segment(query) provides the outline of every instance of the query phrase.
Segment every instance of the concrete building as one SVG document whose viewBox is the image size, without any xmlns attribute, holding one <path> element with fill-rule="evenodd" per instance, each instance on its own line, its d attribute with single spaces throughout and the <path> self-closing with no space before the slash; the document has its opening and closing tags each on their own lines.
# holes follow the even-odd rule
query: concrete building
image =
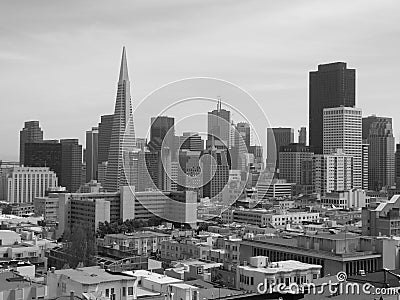
<svg viewBox="0 0 400 300">
<path fill-rule="evenodd" d="M 286 146 L 294 142 L 294 128 L 284 128 L 278 127 L 280 128 L 267 128 L 267 167 L 272 168 L 274 165 L 276 172 L 279 168 L 279 151 L 282 146 Z"/>
<path fill-rule="evenodd" d="M 293 260 L 279 261 L 270 263 L 268 257 L 264 256 L 257 256 L 255 257 L 250 257 L 250 261 L 245 265 L 241 266 L 237 266 L 236 273 L 236 288 L 254 292 L 260 292 L 258 288 L 260 286 L 265 289 L 266 293 L 279 292 L 277 285 L 281 284 L 285 285 L 288 289 L 291 284 L 298 284 L 298 285 L 310 283 L 314 280 L 320 278 L 321 269 L 321 265 L 305 263 Z"/>
<path fill-rule="evenodd" d="M 337 62 L 333 63 L 318 65 L 318 70 L 309 72 L 309 144 L 312 148 L 315 154 L 320 154 L 325 153 L 323 150 L 323 110 L 326 108 L 341 107 L 339 106 L 351 107 L 355 107 L 355 92 L 356 70 L 347 68 L 347 64 L 344 62 Z"/>
<path fill-rule="evenodd" d="M 340 271 L 346 272 L 347 276 L 358 274 L 360 270 L 367 272 L 373 272 L 383 267 L 382 254 L 375 248 L 371 244 L 371 239 L 352 234 L 346 233 L 333 234 L 327 233 L 320 233 L 316 234 L 306 234 L 291 238 L 274 238 L 259 240 L 243 240 L 240 244 L 240 261 L 242 265 L 244 261 L 250 262 L 250 257 L 257 256 L 267 256 L 271 262 L 275 262 L 285 260 L 294 260 L 311 264 L 316 264 L 322 266 L 321 272 L 321 276 L 325 276 L 328 274 L 336 274 Z"/>
<path fill-rule="evenodd" d="M 266 180 L 260 180 L 258 181 L 256 186 L 257 190 L 257 196 L 258 200 L 261 200 L 267 198 L 272 198 L 291 197 L 293 193 L 293 190 L 295 183 L 291 183 L 286 181 L 287 180 L 279 179 L 273 179 L 272 181 Z"/>
<path fill-rule="evenodd" d="M 369 186 L 369 144 L 363 143 L 362 146 L 362 189 L 367 190 L 368 190 Z"/>
<path fill-rule="evenodd" d="M 188 238 L 180 241 L 173 240 L 169 240 L 162 242 L 161 249 L 161 258 L 168 261 L 181 260 L 192 258 L 193 259 L 199 259 L 206 260 L 209 253 L 209 250 L 213 248 L 211 237 L 206 243 L 198 239 L 192 238 Z"/>
<path fill-rule="evenodd" d="M 82 147 L 79 143 L 78 139 L 60 139 L 61 147 L 61 172 L 60 185 L 65 187 L 70 192 L 76 192 L 79 188 L 82 182 Z"/>
<path fill-rule="evenodd" d="M 279 151 L 279 171 L 280 169 L 279 177 L 282 179 L 286 179 L 289 183 L 301 184 L 302 180 L 302 165 L 305 160 L 311 160 L 314 154 L 305 144 L 297 144 L 293 143 L 286 146 L 282 146 Z"/>
<path fill-rule="evenodd" d="M 367 204 L 367 198 L 365 190 L 357 189 L 351 189 L 346 191 L 334 191 L 327 193 L 323 196 L 321 196 L 321 204 L 327 206 L 331 206 L 342 209 L 359 209 L 365 207 Z"/>
<path fill-rule="evenodd" d="M 319 213 L 301 212 L 274 212 L 263 209 L 238 209 L 233 212 L 233 221 L 240 223 L 251 224 L 263 227 L 270 226 L 277 227 L 281 226 L 285 226 L 289 224 L 302 224 L 302 222 L 314 222 L 319 220 Z"/>
<path fill-rule="evenodd" d="M 199 151 L 203 151 L 204 149 L 204 142 L 200 135 L 196 132 L 183 132 L 182 136 L 179 137 L 180 141 L 179 142 L 180 146 L 179 149 L 182 150 Z"/>
<path fill-rule="evenodd" d="M 362 123 L 363 137 L 369 145 L 369 189 L 378 191 L 384 188 L 393 186 L 395 182 L 395 139 L 393 133 L 392 122 L 392 118 L 384 117 L 378 117 L 373 115 L 362 119 Z"/>
<path fill-rule="evenodd" d="M 394 195 L 389 201 L 385 202 L 380 202 L 370 203 L 369 207 L 362 208 L 362 231 L 364 235 L 375 236 L 396 236 L 400 235 L 400 195 Z"/>
<path fill-rule="evenodd" d="M 326 154 L 322 155 L 315 155 L 313 158 L 312 165 L 313 183 L 315 192 L 321 195 L 323 195 L 332 191 L 339 191 L 353 189 L 353 157 L 344 153 L 340 148 L 337 151 L 329 155 Z"/>
<path fill-rule="evenodd" d="M 50 193 L 48 196 L 42 197 L 38 197 L 34 198 L 33 202 L 34 206 L 34 210 L 35 214 L 40 215 L 42 215 L 44 220 L 47 224 L 56 224 L 58 223 L 59 213 L 59 198 L 58 194 L 54 193 Z"/>
<path fill-rule="evenodd" d="M 305 127 L 301 127 L 298 131 L 298 143 L 302 144 L 307 145 L 307 128 Z"/>
<path fill-rule="evenodd" d="M 47 285 L 40 283 L 33 282 L 29 279 L 19 273 L 19 272 L 3 270 L 0 273 L 0 299 L 15 300 L 20 300 L 43 299 L 48 299 L 48 289 Z"/>
<path fill-rule="evenodd" d="M 350 107 L 343 107 L 327 108 L 323 110 L 323 154 L 328 155 L 334 153 L 339 149 L 342 149 L 344 154 L 348 155 L 353 157 L 352 181 L 355 188 L 362 188 L 362 114 L 361 109 Z"/>
<path fill-rule="evenodd" d="M 10 203 L 22 203 L 33 202 L 34 197 L 42 197 L 49 188 L 53 188 L 58 186 L 58 180 L 56 174 L 47 167 L 13 167 L 3 174 L 7 181 L 7 201 Z"/>
<path fill-rule="evenodd" d="M 128 254 L 128 252 L 130 256 L 142 255 L 140 256 L 150 256 L 151 253 L 161 252 L 161 245 L 163 241 L 171 240 L 171 235 L 156 232 L 144 231 L 145 232 L 140 232 L 120 234 L 109 234 L 105 235 L 101 243 L 101 248 L 111 248 Z"/>
</svg>

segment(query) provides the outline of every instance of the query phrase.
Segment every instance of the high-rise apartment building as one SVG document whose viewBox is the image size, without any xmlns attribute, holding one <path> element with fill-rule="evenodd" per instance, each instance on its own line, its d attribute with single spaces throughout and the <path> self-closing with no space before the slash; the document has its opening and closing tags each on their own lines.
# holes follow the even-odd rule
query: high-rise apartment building
<svg viewBox="0 0 400 300">
<path fill-rule="evenodd" d="M 309 144 L 314 152 L 314 153 L 321 154 L 323 153 L 323 133 L 322 129 L 323 125 L 323 110 L 326 108 L 330 108 L 342 106 L 351 107 L 355 107 L 355 92 L 356 70 L 347 68 L 347 64 L 343 62 L 334 62 L 336 63 L 323 64 L 318 66 L 318 70 L 310 72 L 309 77 Z"/>
<path fill-rule="evenodd" d="M 210 112 L 208 112 L 208 136 L 206 144 L 206 148 L 210 148 L 213 143 L 215 147 L 229 149 L 230 147 L 231 132 L 230 115 L 230 111 L 222 109 L 221 101 L 218 101 L 217 109 Z"/>
<path fill-rule="evenodd" d="M 342 149 L 344 154 L 349 155 L 353 157 L 353 188 L 362 188 L 362 114 L 361 109 L 350 107 L 343 107 L 327 108 L 323 110 L 323 154 L 329 154 L 334 153 L 338 149 Z"/>
<path fill-rule="evenodd" d="M 20 165 L 24 165 L 25 149 L 25 144 L 27 143 L 38 142 L 43 141 L 43 132 L 41 128 L 40 129 L 39 121 L 28 121 L 24 123 L 24 127 L 20 132 Z"/>
<path fill-rule="evenodd" d="M 279 151 L 282 146 L 286 146 L 290 144 L 290 143 L 294 143 L 294 128 L 284 128 L 278 127 L 280 128 L 267 128 L 267 167 L 271 167 L 275 165 L 275 170 L 279 169 Z"/>
<path fill-rule="evenodd" d="M 279 154 L 279 165 L 280 173 L 279 175 L 281 179 L 286 179 L 290 183 L 301 184 L 302 170 L 302 165 L 303 161 L 312 159 L 314 154 L 309 147 L 302 143 L 293 143 L 286 146 L 281 146 Z"/>
<path fill-rule="evenodd" d="M 86 160 L 86 182 L 88 182 L 92 180 L 97 180 L 98 178 L 98 138 L 99 132 L 97 127 L 94 127 L 90 130 L 86 131 L 86 149 L 85 153 L 86 157 L 85 162 Z"/>
<path fill-rule="evenodd" d="M 387 117 L 380 117 L 372 115 L 362 119 L 363 125 L 363 137 L 369 145 L 369 189 L 378 191 L 385 187 L 390 187 L 394 185 L 395 181 L 395 139 L 393 134 L 392 119 Z"/>
<path fill-rule="evenodd" d="M 125 48 L 124 46 L 122 54 L 120 70 L 115 107 L 109 149 L 105 185 L 105 189 L 110 192 L 118 191 L 120 186 L 124 186 L 128 184 L 124 171 L 123 158 L 124 153 L 128 153 L 135 148 L 135 136 L 131 102 L 130 85 Z"/>
<path fill-rule="evenodd" d="M 312 164 L 313 172 L 313 183 L 315 192 L 322 196 L 333 191 L 344 191 L 352 189 L 353 179 L 353 156 L 344 153 L 340 148 L 335 153 L 320 155 L 314 155 Z"/>
<path fill-rule="evenodd" d="M 13 167 L 8 172 L 3 174 L 7 179 L 7 201 L 10 203 L 31 203 L 35 197 L 43 197 L 48 189 L 58 187 L 58 180 L 56 174 L 47 167 Z"/>
</svg>

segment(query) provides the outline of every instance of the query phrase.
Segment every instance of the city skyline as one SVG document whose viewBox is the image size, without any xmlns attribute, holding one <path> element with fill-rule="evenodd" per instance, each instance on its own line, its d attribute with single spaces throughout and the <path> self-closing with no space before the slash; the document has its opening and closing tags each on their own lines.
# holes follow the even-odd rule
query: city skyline
<svg viewBox="0 0 400 300">
<path fill-rule="evenodd" d="M 256 97 L 267 114 L 273 127 L 291 127 L 295 129 L 308 124 L 308 74 L 320 64 L 339 61 L 347 62 L 349 67 L 357 70 L 356 107 L 362 108 L 364 117 L 373 114 L 394 118 L 394 135 L 398 137 L 400 128 L 396 121 L 400 116 L 391 108 L 396 107 L 395 78 L 389 75 L 400 65 L 396 58 L 396 11 L 400 4 L 394 1 L 387 1 L 388 5 L 383 7 L 382 2 L 363 1 L 341 2 L 342 6 L 332 1 L 321 3 L 300 1 L 295 4 L 254 1 L 249 5 L 240 4 L 222 5 L 202 1 L 178 6 L 181 18 L 172 18 L 162 30 L 145 16 L 159 16 L 163 21 L 177 13 L 173 9 L 179 2 L 168 3 L 154 2 L 147 4 L 125 2 L 125 11 L 109 9 L 106 3 L 99 2 L 96 6 L 82 6 L 83 17 L 75 17 L 76 2 L 66 4 L 63 11 L 59 6 L 23 3 L 18 13 L 10 13 L 19 6 L 1 4 L 4 46 L 0 52 L 2 104 L 7 103 L 7 113 L 2 116 L 0 126 L 3 140 L 0 155 L 3 160 L 18 160 L 18 133 L 26 120 L 39 120 L 46 139 L 78 138 L 81 145 L 85 144 L 84 133 L 98 124 L 101 115 L 112 113 L 115 94 L 116 74 L 121 47 L 125 44 L 130 59 L 132 103 L 134 107 L 149 92 L 169 82 L 187 77 L 202 76 L 217 77 L 237 84 Z M 145 137 L 150 118 L 159 112 L 149 107 L 149 115 L 135 120 L 138 137 Z M 220 96 L 227 101 L 239 101 L 213 90 L 214 97 Z M 203 15 L 208 15 L 209 28 L 205 25 Z M 304 41 L 296 39 L 299 33 L 305 34 Z M 199 22 L 187 23 L 192 17 Z M 296 20 L 285 24 L 285 18 Z M 166 45 L 161 48 L 155 45 L 162 42 Z M 216 107 L 210 104 L 204 112 Z M 317 27 L 326 27 L 324 34 Z M 19 88 L 22 79 L 25 88 Z M 279 37 L 274 33 L 280 28 Z M 242 22 L 236 21 L 240 14 Z M 207 130 L 204 122 L 202 132 Z M 192 47 L 200 43 L 203 47 Z M 190 131 L 201 131 L 197 127 Z M 234 40 L 239 34 L 242 39 Z M 72 119 L 71 125 L 65 125 Z M 18 22 L 21 17 L 25 22 Z"/>
</svg>

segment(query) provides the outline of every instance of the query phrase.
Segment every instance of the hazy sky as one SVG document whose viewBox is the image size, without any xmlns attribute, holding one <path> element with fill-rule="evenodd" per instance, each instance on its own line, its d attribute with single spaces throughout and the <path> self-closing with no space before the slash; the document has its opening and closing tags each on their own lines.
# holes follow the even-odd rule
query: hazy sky
<svg viewBox="0 0 400 300">
<path fill-rule="evenodd" d="M 0 130 L 0 160 L 18 160 L 19 134 L 25 120 L 39 120 L 46 139 L 77 138 L 84 144 L 84 132 L 97 124 L 100 115 L 113 113 L 122 45 L 127 46 L 128 64 L 132 86 L 131 92 L 134 105 L 148 93 L 166 83 L 188 77 L 197 76 L 217 77 L 237 84 L 253 95 L 261 104 L 273 126 L 289 126 L 297 128 L 308 124 L 308 71 L 316 69 L 318 64 L 336 61 L 346 61 L 349 68 L 357 68 L 357 106 L 363 109 L 364 115 L 374 114 L 394 117 L 395 135 L 400 136 L 400 101 L 398 92 L 400 63 L 400 0 L 299 0 L 219 1 L 213 0 L 183 1 L 138 1 L 134 0 L 118 1 L 27 1 L 0 1 L 0 99 L 1 107 Z M 139 136 L 145 135 L 149 121 L 137 117 L 135 124 Z M 153 105 L 161 109 L 164 104 L 157 100 Z"/>
</svg>

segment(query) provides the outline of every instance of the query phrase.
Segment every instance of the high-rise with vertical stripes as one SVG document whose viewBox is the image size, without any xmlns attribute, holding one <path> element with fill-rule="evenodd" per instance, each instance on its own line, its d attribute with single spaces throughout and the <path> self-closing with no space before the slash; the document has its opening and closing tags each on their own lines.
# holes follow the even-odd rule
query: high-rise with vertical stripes
<svg viewBox="0 0 400 300">
<path fill-rule="evenodd" d="M 129 159 L 129 155 L 124 155 L 135 149 L 135 136 L 131 102 L 130 87 L 130 83 L 128 73 L 126 54 L 125 47 L 123 49 L 118 84 L 116 100 L 112 127 L 109 150 L 108 153 L 108 160 L 105 184 L 106 191 L 118 191 L 121 186 L 129 185 L 127 179 L 129 176 L 125 174 L 124 165 L 124 159 Z"/>
</svg>

